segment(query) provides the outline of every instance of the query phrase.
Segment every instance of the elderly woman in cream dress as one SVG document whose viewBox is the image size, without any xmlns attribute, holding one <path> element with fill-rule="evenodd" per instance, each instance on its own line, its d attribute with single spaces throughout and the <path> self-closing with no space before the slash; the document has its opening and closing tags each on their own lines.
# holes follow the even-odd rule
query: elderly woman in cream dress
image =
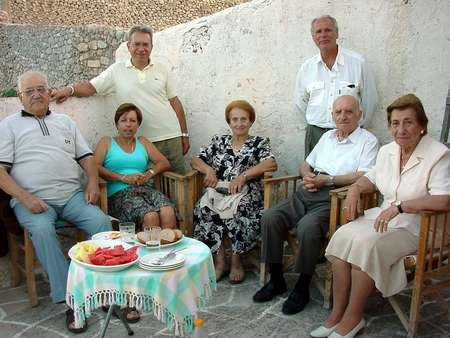
<svg viewBox="0 0 450 338">
<path fill-rule="evenodd" d="M 420 219 L 419 212 L 423 210 L 450 210 L 450 150 L 427 135 L 427 119 L 421 102 L 414 94 L 408 94 L 397 99 L 387 108 L 388 122 L 394 141 L 381 148 L 374 168 L 350 187 L 344 207 L 348 219 L 353 221 L 339 228 L 333 236 L 326 250 L 326 257 L 332 263 L 333 279 L 333 310 L 323 325 L 311 332 L 311 337 L 353 337 L 366 325 L 362 314 L 366 303 L 375 286 L 386 298 L 401 291 L 407 284 L 402 258 L 406 255 L 413 253 L 417 250 Z M 367 210 L 363 217 L 356 219 L 360 194 L 377 190 L 383 194 L 383 202 L 381 207 Z"/>
</svg>

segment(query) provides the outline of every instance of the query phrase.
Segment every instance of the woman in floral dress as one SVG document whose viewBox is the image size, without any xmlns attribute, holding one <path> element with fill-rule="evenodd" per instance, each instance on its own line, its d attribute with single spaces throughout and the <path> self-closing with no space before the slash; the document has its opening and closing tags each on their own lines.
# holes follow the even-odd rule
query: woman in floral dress
<svg viewBox="0 0 450 338">
<path fill-rule="evenodd" d="M 232 253 L 231 260 L 230 283 L 239 283 L 243 281 L 245 274 L 241 261 L 240 256 L 248 252 L 255 246 L 260 235 L 260 220 L 263 207 L 263 195 L 260 179 L 264 172 L 277 170 L 277 164 L 271 151 L 269 138 L 257 136 L 249 136 L 249 130 L 255 120 L 255 110 L 247 101 L 239 100 L 230 103 L 225 109 L 225 118 L 233 135 L 214 136 L 209 145 L 201 150 L 199 154 L 192 159 L 192 167 L 205 175 L 204 184 L 205 188 L 215 188 L 225 182 L 228 187 L 224 195 L 242 194 L 230 219 L 225 217 L 199 201 L 196 205 L 194 212 L 194 236 L 208 245 L 215 257 L 216 280 L 220 279 L 230 270 L 230 264 L 226 259 L 224 243 L 230 241 Z"/>
</svg>

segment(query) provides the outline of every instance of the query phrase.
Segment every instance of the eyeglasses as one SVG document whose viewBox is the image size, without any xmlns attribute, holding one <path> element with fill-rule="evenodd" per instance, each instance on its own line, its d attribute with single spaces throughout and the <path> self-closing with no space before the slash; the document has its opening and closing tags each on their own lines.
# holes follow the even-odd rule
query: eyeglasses
<svg viewBox="0 0 450 338">
<path fill-rule="evenodd" d="M 44 86 L 38 86 L 40 87 L 30 88 L 29 88 L 21 92 L 22 93 L 29 97 L 33 95 L 35 91 L 39 93 L 41 95 L 47 92 L 48 90 L 48 88 Z"/>
</svg>

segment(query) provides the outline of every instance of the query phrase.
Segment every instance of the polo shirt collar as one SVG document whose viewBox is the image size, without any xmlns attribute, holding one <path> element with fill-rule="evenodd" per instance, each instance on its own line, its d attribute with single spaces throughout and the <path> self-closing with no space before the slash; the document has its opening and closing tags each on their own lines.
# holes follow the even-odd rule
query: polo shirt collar
<svg viewBox="0 0 450 338">
<path fill-rule="evenodd" d="M 21 113 L 22 117 L 34 117 L 36 116 L 32 114 L 27 112 L 24 110 L 22 110 Z M 51 113 L 51 112 L 49 109 L 46 114 L 46 116 L 50 115 Z"/>
<path fill-rule="evenodd" d="M 356 143 L 358 137 L 361 131 L 361 128 L 358 126 L 347 138 L 342 141 L 341 140 L 341 144 L 343 142 L 348 143 L 346 142 Z M 331 138 L 335 138 L 339 143 L 337 136 L 338 129 L 334 129 L 332 133 L 330 133 L 329 137 Z"/>
<path fill-rule="evenodd" d="M 127 59 L 125 63 L 125 67 L 129 68 L 133 68 L 141 71 L 144 71 L 153 65 L 152 61 L 151 60 L 150 58 L 149 60 L 149 64 L 142 70 L 139 69 L 132 64 L 131 58 L 129 59 Z"/>
</svg>

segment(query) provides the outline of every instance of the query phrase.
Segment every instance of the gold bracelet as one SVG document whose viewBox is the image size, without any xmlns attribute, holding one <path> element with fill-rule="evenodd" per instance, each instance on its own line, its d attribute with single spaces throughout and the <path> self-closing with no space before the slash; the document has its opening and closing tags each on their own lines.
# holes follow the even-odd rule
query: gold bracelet
<svg viewBox="0 0 450 338">
<path fill-rule="evenodd" d="M 147 170 L 150 172 L 152 176 L 155 176 L 156 174 L 154 170 L 152 169 Z"/>
</svg>

